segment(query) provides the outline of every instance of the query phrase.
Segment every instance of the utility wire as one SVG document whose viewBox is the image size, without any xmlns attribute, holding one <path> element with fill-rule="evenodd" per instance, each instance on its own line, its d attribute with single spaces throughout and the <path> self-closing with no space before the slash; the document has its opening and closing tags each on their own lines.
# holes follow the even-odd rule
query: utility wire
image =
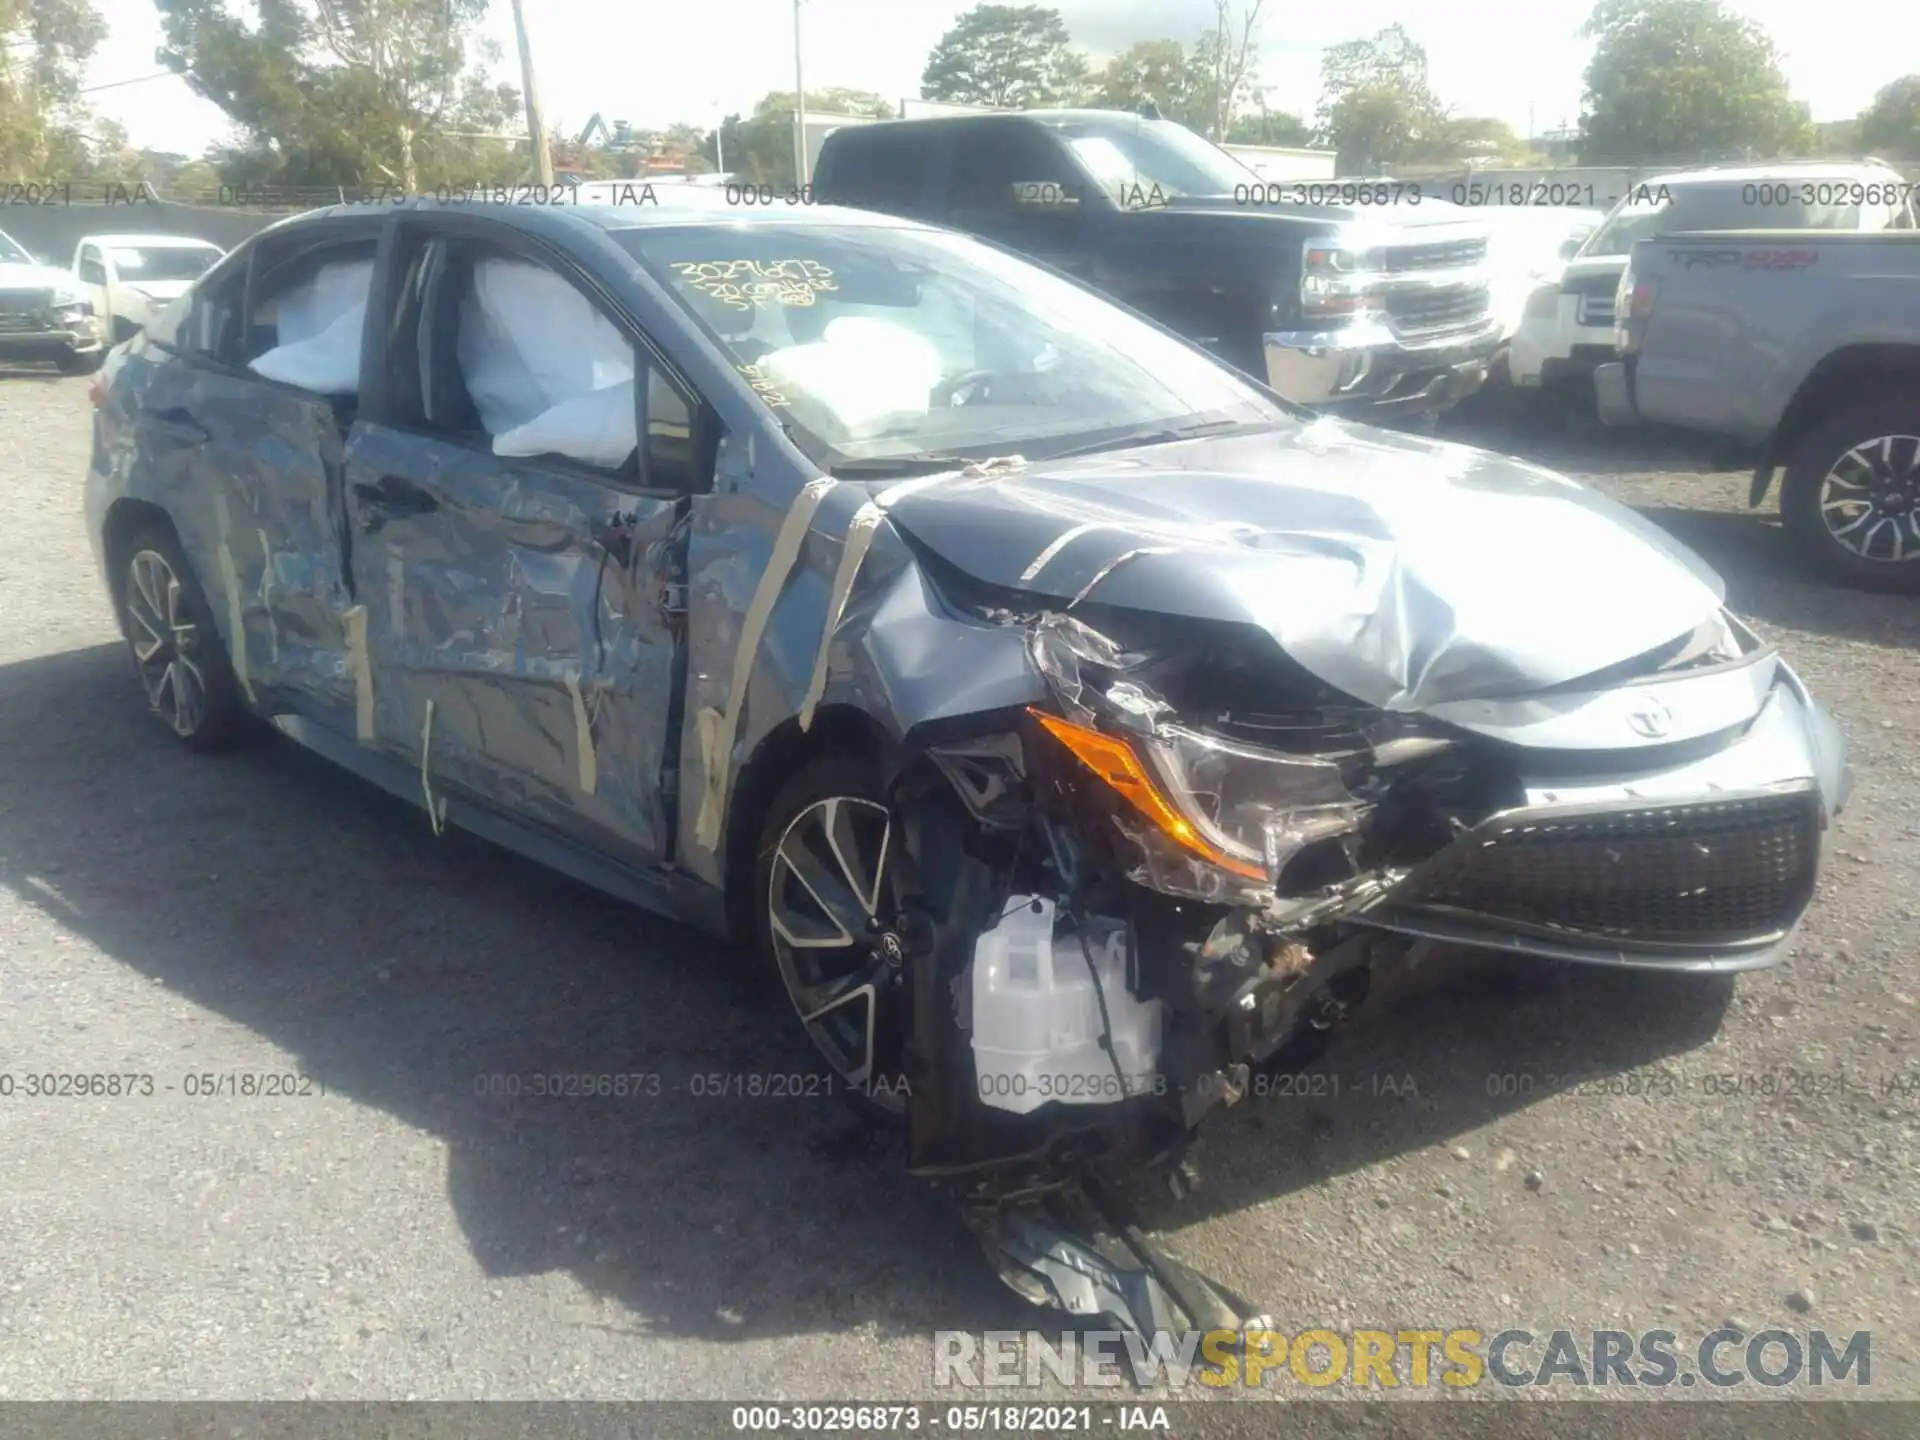
<svg viewBox="0 0 1920 1440">
<path fill-rule="evenodd" d="M 130 85 L 139 84 L 165 78 L 176 78 L 178 72 L 166 71 L 145 76 L 81 88 L 77 93 L 84 94 L 95 93 L 99 91 Z"/>
</svg>

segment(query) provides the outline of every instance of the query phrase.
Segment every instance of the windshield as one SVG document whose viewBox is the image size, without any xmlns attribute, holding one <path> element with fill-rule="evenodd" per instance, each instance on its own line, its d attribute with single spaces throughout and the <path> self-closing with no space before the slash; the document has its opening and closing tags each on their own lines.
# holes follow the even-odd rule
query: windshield
<svg viewBox="0 0 1920 1440">
<path fill-rule="evenodd" d="M 1582 250 L 1581 256 L 1627 256 L 1636 242 L 1660 234 L 1693 231 L 1769 229 L 1857 230 L 1882 228 L 1885 223 L 1863 225 L 1860 204 L 1817 203 L 1798 194 L 1799 186 L 1787 183 L 1739 184 L 1732 182 L 1708 185 L 1698 184 L 1664 187 L 1652 182 L 1646 189 L 1655 197 L 1665 188 L 1666 199 L 1656 200 L 1635 194 L 1625 198 Z M 1778 203 L 1759 203 L 1755 198 L 1758 191 L 1781 192 Z M 1830 178 L 1815 188 L 1833 191 L 1847 188 Z"/>
<path fill-rule="evenodd" d="M 1203 354 L 1061 278 L 958 234 L 878 225 L 756 224 L 736 227 L 634 228 L 613 235 L 687 309 L 805 448 L 825 465 L 1022 454 L 1034 459 L 1134 433 L 1206 424 L 1261 426 L 1293 423 L 1297 413 Z"/>
<path fill-rule="evenodd" d="M 17 264 L 30 264 L 35 263 L 32 256 L 22 247 L 10 237 L 0 231 L 0 263 Z"/>
<path fill-rule="evenodd" d="M 165 282 L 196 279 L 221 257 L 220 251 L 212 248 L 176 246 L 154 246 L 135 249 L 114 248 L 109 252 L 120 279 L 136 285 L 143 281 Z"/>
<path fill-rule="evenodd" d="M 1065 123 L 1058 130 L 1104 193 L 1133 208 L 1187 196 L 1232 196 L 1239 187 L 1260 182 L 1257 174 L 1195 133 L 1176 123 L 1141 119 L 1133 122 Z"/>
</svg>

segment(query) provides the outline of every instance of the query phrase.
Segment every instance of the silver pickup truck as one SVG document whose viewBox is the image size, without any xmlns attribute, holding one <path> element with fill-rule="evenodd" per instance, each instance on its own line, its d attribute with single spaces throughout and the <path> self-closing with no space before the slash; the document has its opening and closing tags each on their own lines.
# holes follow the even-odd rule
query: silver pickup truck
<svg viewBox="0 0 1920 1440">
<path fill-rule="evenodd" d="M 1638 242 L 1617 291 L 1615 345 L 1621 358 L 1595 372 L 1600 418 L 1610 424 L 1657 422 L 1716 436 L 1758 449 L 1749 504 L 1761 505 L 1782 465 L 1781 512 L 1788 538 L 1805 562 L 1830 579 L 1859 588 L 1920 593 L 1920 232 L 1860 234 L 1799 231 L 1709 231 Z"/>
</svg>

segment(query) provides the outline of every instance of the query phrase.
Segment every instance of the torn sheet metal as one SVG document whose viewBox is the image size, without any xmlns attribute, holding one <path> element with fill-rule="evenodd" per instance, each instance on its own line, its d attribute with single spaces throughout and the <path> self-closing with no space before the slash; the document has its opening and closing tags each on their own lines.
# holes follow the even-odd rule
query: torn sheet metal
<svg viewBox="0 0 1920 1440">
<path fill-rule="evenodd" d="M 952 564 L 987 583 L 1072 603 L 1094 584 L 1103 605 L 1258 625 L 1313 674 L 1361 701 L 1411 711 L 1454 700 L 1522 694 L 1571 681 L 1659 646 L 1713 616 L 1724 594 L 1717 575 L 1625 506 L 1536 467 L 1471 449 L 1323 421 L 1297 430 L 1161 445 L 1131 456 L 1097 456 L 1029 466 L 1014 484 L 945 484 L 902 495 L 887 508 L 897 524 Z"/>
</svg>

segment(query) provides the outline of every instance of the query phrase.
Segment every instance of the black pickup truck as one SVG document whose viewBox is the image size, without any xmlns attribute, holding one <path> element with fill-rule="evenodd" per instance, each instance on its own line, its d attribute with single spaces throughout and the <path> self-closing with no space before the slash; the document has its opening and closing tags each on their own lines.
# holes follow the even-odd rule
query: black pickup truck
<svg viewBox="0 0 1920 1440">
<path fill-rule="evenodd" d="M 1423 204 L 1417 187 L 1382 181 L 1268 183 L 1209 142 L 1173 122 L 1108 111 L 1049 110 L 850 125 L 827 136 L 814 173 L 812 200 L 896 214 L 969 232 L 1041 259 L 1188 337 L 1293 401 L 1368 418 L 1438 413 L 1480 388 L 1499 340 L 1499 323 L 1489 305 L 1486 230 L 1447 205 Z"/>
</svg>

